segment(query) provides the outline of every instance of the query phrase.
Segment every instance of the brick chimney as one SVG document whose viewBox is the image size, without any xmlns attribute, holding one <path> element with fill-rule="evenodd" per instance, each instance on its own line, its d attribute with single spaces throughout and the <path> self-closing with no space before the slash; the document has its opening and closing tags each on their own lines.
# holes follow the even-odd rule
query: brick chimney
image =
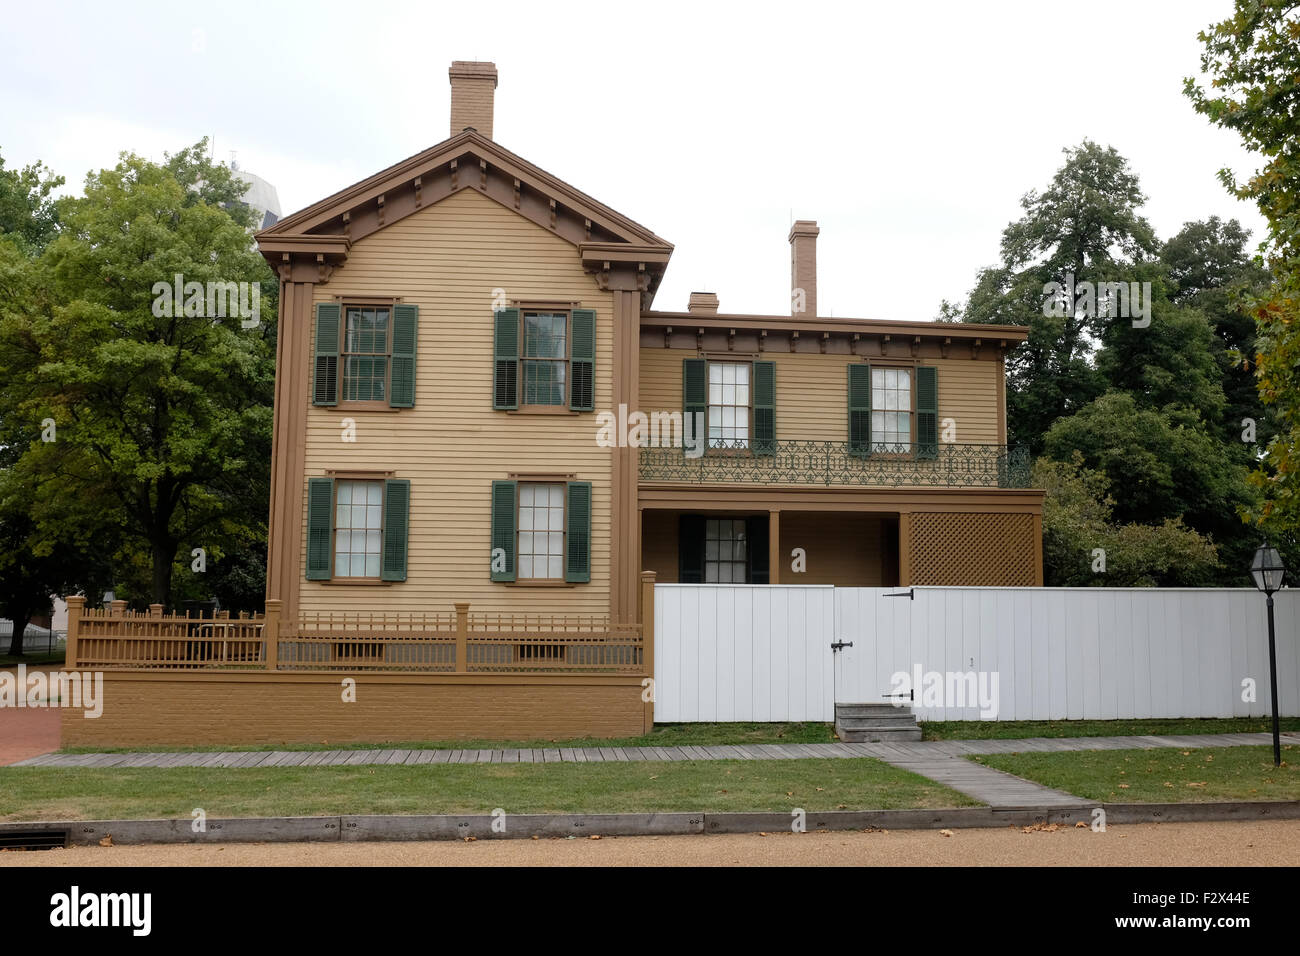
<svg viewBox="0 0 1300 956">
<path fill-rule="evenodd" d="M 788 237 L 791 245 L 791 315 L 797 317 L 816 318 L 817 310 L 816 243 L 819 230 L 816 221 L 800 220 L 793 224 Z M 802 298 L 798 290 L 803 292 Z"/>
<path fill-rule="evenodd" d="M 453 61 L 449 70 L 451 89 L 450 136 L 456 136 L 468 127 L 472 127 L 479 133 L 489 139 L 493 139 L 493 109 L 494 91 L 497 85 L 497 71 L 494 63 L 474 61 Z"/>
<path fill-rule="evenodd" d="M 704 315 L 717 315 L 720 304 L 716 293 L 706 292 L 692 292 L 689 297 L 688 306 L 688 313 Z"/>
</svg>

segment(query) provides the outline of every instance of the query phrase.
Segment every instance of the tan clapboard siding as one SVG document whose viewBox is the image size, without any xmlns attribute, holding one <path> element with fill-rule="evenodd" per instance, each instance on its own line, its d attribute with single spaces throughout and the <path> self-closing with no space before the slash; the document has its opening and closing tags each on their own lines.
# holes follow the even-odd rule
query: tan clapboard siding
<svg viewBox="0 0 1300 956">
<path fill-rule="evenodd" d="M 412 481 L 407 581 L 387 586 L 345 586 L 300 580 L 303 612 L 383 609 L 388 611 L 449 610 L 453 601 L 470 601 L 471 609 L 604 614 L 609 610 L 611 451 L 596 445 L 595 413 L 557 416 L 520 415 L 492 410 L 493 289 L 502 289 L 509 299 L 574 300 L 597 310 L 596 409 L 610 407 L 612 355 L 612 295 L 598 290 L 570 244 L 493 201 L 467 189 L 353 245 L 346 265 L 315 292 L 316 302 L 349 295 L 399 296 L 419 306 L 416 407 L 399 411 L 347 411 L 310 407 L 307 417 L 306 477 L 324 475 L 327 469 L 383 469 Z M 571 473 L 593 483 L 591 582 L 563 588 L 519 587 L 489 581 L 490 486 L 513 472 Z M 340 441 L 344 417 L 356 419 L 357 443 Z"/>
<path fill-rule="evenodd" d="M 955 429 L 954 442 L 965 444 L 996 444 L 999 440 L 998 377 L 1001 367 L 999 362 L 964 358 L 949 358 L 924 363 L 938 367 L 940 439 L 945 440 L 943 419 L 952 418 Z"/>
<path fill-rule="evenodd" d="M 847 365 L 850 359 L 845 356 L 767 351 L 760 356 L 775 363 L 777 395 L 776 418 L 778 440 L 847 441 Z M 954 419 L 957 443 L 998 443 L 998 383 L 999 365 L 996 361 L 949 358 L 923 361 L 939 369 L 939 417 Z M 697 355 L 693 350 L 642 347 L 641 354 L 640 400 L 644 411 L 681 410 L 681 360 Z"/>
</svg>

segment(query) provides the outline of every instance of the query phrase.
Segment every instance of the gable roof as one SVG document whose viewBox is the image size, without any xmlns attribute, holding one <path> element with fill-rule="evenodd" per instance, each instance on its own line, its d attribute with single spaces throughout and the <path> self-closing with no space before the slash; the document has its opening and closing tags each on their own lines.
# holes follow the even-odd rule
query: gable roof
<svg viewBox="0 0 1300 956">
<path fill-rule="evenodd" d="M 471 188 L 515 211 L 575 245 L 587 262 L 634 264 L 648 276 L 647 293 L 654 294 L 674 246 L 651 231 L 471 129 L 467 130 L 287 217 L 256 235 L 259 246 L 272 265 L 288 249 L 306 251 L 322 239 L 334 253 L 346 258 L 346 246 L 459 191 Z"/>
</svg>

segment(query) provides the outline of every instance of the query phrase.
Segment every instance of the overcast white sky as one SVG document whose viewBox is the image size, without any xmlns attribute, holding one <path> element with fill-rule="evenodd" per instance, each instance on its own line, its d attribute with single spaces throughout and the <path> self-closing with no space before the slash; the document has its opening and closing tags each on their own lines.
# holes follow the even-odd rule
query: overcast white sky
<svg viewBox="0 0 1300 956">
<path fill-rule="evenodd" d="M 0 152 L 10 168 L 43 159 L 79 190 L 86 170 L 112 165 L 125 148 L 156 157 L 209 135 L 217 153 L 274 183 L 286 215 L 447 137 L 451 60 L 492 59 L 498 66 L 495 139 L 677 245 L 654 307 L 682 310 L 692 289 L 718 292 L 724 311 L 786 314 L 789 306 L 788 228 L 792 217 L 819 221 L 819 312 L 841 316 L 919 321 L 935 317 L 940 299 L 964 300 L 980 267 L 996 262 L 1001 234 L 1026 190 L 1044 187 L 1063 159 L 1061 150 L 1086 138 L 1117 148 L 1137 170 L 1149 199 L 1145 212 L 1163 239 L 1194 218 L 1237 217 L 1259 238 L 1263 224 L 1253 207 L 1228 197 L 1214 173 L 1225 164 L 1243 172 L 1259 165 L 1233 135 L 1210 127 L 1181 94 L 1183 77 L 1199 71 L 1197 32 L 1231 14 L 1230 0 L 979 3 L 676 4 L 286 2 L 227 0 L 220 4 L 50 2 L 9 7 L 0 81 Z"/>
</svg>

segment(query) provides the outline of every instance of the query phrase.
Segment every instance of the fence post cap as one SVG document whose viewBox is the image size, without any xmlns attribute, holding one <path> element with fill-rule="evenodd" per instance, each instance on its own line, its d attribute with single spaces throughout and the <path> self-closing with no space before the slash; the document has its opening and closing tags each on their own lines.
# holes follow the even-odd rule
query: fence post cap
<svg viewBox="0 0 1300 956">
<path fill-rule="evenodd" d="M 641 580 L 644 582 L 654 582 L 657 577 L 657 572 L 653 571 L 641 571 Z"/>
</svg>

